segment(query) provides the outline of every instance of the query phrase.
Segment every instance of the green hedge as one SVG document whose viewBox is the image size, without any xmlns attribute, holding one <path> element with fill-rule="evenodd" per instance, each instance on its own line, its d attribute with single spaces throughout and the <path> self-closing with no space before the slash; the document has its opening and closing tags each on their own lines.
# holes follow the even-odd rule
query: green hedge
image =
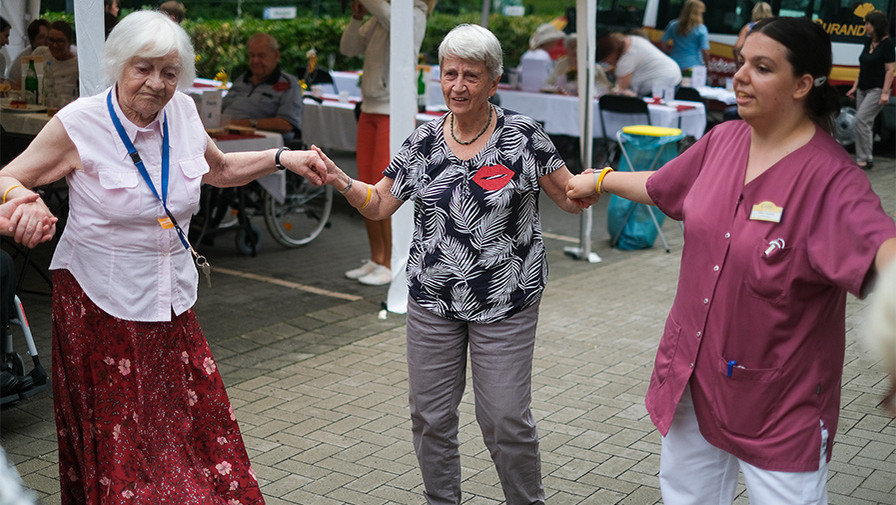
<svg viewBox="0 0 896 505">
<path fill-rule="evenodd" d="M 295 72 L 296 68 L 306 65 L 305 53 L 312 48 L 316 50 L 320 65 L 327 66 L 332 54 L 334 70 L 349 70 L 361 68 L 363 61 L 358 57 L 349 58 L 339 53 L 339 39 L 350 18 L 298 18 L 291 20 L 271 20 L 249 19 L 230 21 L 184 22 L 184 28 L 190 33 L 199 58 L 197 65 L 197 75 L 211 78 L 222 69 L 232 74 L 247 66 L 244 43 L 251 34 L 258 32 L 268 32 L 279 41 L 281 48 L 281 65 L 286 71 Z M 509 17 L 495 15 L 490 18 L 490 27 L 502 43 L 505 53 L 505 66 L 515 66 L 528 45 L 529 37 L 539 25 L 553 18 L 536 16 Z M 436 64 L 438 45 L 446 33 L 459 23 L 475 23 L 480 20 L 476 14 L 460 15 L 434 14 L 428 18 L 427 31 L 421 50 L 423 59 L 430 64 Z"/>
<path fill-rule="evenodd" d="M 278 40 L 281 46 L 281 65 L 287 72 L 295 72 L 296 68 L 306 65 L 305 53 L 313 47 L 317 52 L 320 66 L 328 66 L 328 56 L 333 54 L 335 70 L 360 69 L 363 62 L 361 58 L 350 58 L 339 54 L 339 41 L 342 33 L 350 18 L 346 17 L 302 17 L 290 20 L 265 20 L 254 18 L 245 18 L 237 20 L 186 20 L 183 25 L 191 37 L 198 56 L 197 73 L 200 77 L 213 78 L 222 69 L 233 79 L 234 74 L 247 67 L 244 43 L 255 32 L 268 32 Z M 516 66 L 522 53 L 527 49 L 529 37 L 540 24 L 550 21 L 554 16 L 538 16 L 508 17 L 500 15 L 492 15 L 489 20 L 490 28 L 501 42 L 505 53 L 504 66 Z M 435 13 L 428 18 L 426 35 L 420 51 L 428 64 L 436 64 L 438 45 L 446 33 L 459 23 L 479 23 L 479 13 L 454 15 Z M 64 13 L 45 13 L 42 17 L 51 20 L 62 19 L 73 23 L 73 15 Z"/>
</svg>

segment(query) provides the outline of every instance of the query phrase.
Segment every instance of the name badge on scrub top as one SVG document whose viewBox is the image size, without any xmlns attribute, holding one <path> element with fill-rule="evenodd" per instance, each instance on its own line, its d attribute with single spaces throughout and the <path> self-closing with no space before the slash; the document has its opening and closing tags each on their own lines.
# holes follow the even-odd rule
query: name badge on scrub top
<svg viewBox="0 0 896 505">
<path fill-rule="evenodd" d="M 771 222 L 780 223 L 784 208 L 776 205 L 770 201 L 764 201 L 753 205 L 749 219 L 752 220 L 766 221 Z"/>
</svg>

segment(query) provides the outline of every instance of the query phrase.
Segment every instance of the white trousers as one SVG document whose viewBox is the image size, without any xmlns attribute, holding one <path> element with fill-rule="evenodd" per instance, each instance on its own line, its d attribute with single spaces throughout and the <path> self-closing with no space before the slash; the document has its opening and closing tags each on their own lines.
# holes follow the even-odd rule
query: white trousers
<svg viewBox="0 0 896 505">
<path fill-rule="evenodd" d="M 828 504 L 826 485 L 828 467 L 825 454 L 829 434 L 822 424 L 821 436 L 822 440 L 818 470 L 810 472 L 787 472 L 763 470 L 739 459 L 727 452 L 708 443 L 700 433 L 689 387 L 685 391 L 677 408 L 671 428 L 662 441 L 660 472 L 660 483 L 664 505 L 732 505 L 738 479 L 738 470 L 743 472 L 750 503 L 754 505 L 824 505 Z"/>
</svg>

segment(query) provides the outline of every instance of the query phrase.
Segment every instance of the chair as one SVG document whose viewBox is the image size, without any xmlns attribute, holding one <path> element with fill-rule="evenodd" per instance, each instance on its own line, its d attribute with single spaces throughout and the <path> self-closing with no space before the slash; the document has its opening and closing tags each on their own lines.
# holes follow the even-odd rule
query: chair
<svg viewBox="0 0 896 505">
<path fill-rule="evenodd" d="M 618 145 L 615 141 L 616 130 L 608 133 L 608 117 L 613 118 L 618 125 L 622 121 L 623 126 L 629 125 L 642 124 L 650 125 L 650 117 L 647 103 L 642 98 L 620 95 L 604 95 L 599 98 L 599 106 L 602 135 L 602 141 L 607 152 L 606 162 L 613 164 L 617 157 L 616 149 Z"/>
<path fill-rule="evenodd" d="M 317 67 L 309 73 L 306 68 L 303 66 L 297 68 L 296 75 L 299 80 L 304 80 L 309 87 L 313 85 L 322 85 L 324 88 L 324 92 L 335 94 L 339 93 L 337 86 L 330 71 L 325 68 Z M 328 91 L 327 87 L 331 88 Z"/>
<path fill-rule="evenodd" d="M 679 87 L 674 96 L 674 100 L 690 101 L 699 102 L 703 102 L 704 100 L 697 89 L 689 87 Z"/>
<path fill-rule="evenodd" d="M 648 125 L 634 125 L 625 127 L 616 134 L 619 147 L 623 157 L 619 164 L 619 171 L 653 171 L 678 155 L 677 142 L 685 136 L 679 128 L 656 127 Z M 608 212 L 608 230 L 611 235 L 611 246 L 621 249 L 639 249 L 651 247 L 657 235 L 661 238 L 666 251 L 670 253 L 670 247 L 661 229 L 661 224 L 665 217 L 657 208 L 623 199 L 612 195 Z"/>
<path fill-rule="evenodd" d="M 679 87 L 676 91 L 674 97 L 675 100 L 688 101 L 703 103 L 708 112 L 709 109 L 704 98 L 702 97 L 697 89 L 690 87 Z M 682 118 L 679 116 L 679 129 L 682 125 Z M 708 121 L 707 122 L 707 126 L 709 126 Z"/>
</svg>

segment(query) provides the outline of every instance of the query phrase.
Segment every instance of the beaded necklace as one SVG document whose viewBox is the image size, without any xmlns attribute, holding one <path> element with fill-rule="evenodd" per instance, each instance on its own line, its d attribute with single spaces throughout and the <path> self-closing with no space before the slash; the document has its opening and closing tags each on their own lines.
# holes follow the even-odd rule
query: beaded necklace
<svg viewBox="0 0 896 505">
<path fill-rule="evenodd" d="M 474 138 L 469 141 L 465 142 L 460 140 L 455 136 L 454 127 L 454 114 L 452 111 L 450 114 L 450 131 L 452 139 L 456 142 L 461 145 L 470 145 L 476 141 L 486 132 L 490 125 L 492 114 L 493 106 L 489 103 L 489 112 L 488 119 L 483 128 Z"/>
</svg>

